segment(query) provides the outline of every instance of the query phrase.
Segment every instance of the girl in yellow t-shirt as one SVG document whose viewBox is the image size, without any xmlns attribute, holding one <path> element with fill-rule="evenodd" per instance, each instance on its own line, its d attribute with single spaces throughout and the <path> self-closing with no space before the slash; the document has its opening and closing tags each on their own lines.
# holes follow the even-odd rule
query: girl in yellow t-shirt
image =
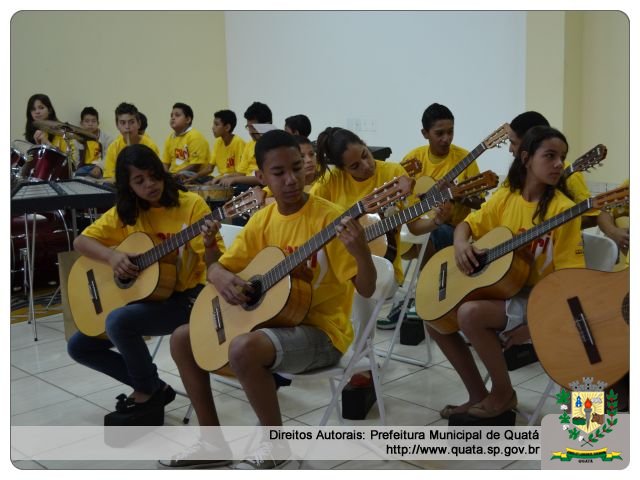
<svg viewBox="0 0 640 480">
<path fill-rule="evenodd" d="M 407 175 L 405 169 L 398 163 L 375 160 L 366 145 L 357 135 L 350 131 L 342 128 L 328 127 L 318 136 L 317 145 L 317 155 L 320 168 L 320 175 L 325 175 L 322 181 L 316 182 L 311 189 L 310 193 L 326 199 L 334 203 L 344 210 L 350 207 L 373 190 L 396 177 Z M 413 235 L 420 235 L 429 231 L 431 220 L 418 219 L 407 226 Z M 401 263 L 401 257 L 393 252 L 387 252 L 387 258 L 393 263 L 396 281 L 400 284 L 403 280 L 403 273 Z M 397 230 L 389 240 L 389 244 L 399 245 L 400 234 Z M 328 172 L 328 165 L 334 165 L 336 168 Z"/>
<path fill-rule="evenodd" d="M 125 413 L 136 413 L 142 409 L 159 410 L 175 398 L 175 392 L 160 379 L 143 337 L 170 334 L 177 327 L 188 321 L 192 303 L 204 285 L 206 265 L 216 260 L 225 246 L 213 223 L 207 221 L 202 234 L 192 239 L 172 254 L 177 260 L 177 280 L 174 293 L 167 300 L 152 302 L 136 302 L 113 310 L 106 318 L 106 338 L 87 336 L 78 331 L 69 339 L 68 352 L 77 362 L 108 375 L 133 388 L 133 394 L 119 396 L 116 410 Z M 170 174 L 166 172 L 156 153 L 146 145 L 136 144 L 124 148 L 118 156 L 116 170 L 116 205 L 90 226 L 74 241 L 74 248 L 83 255 L 109 264 L 119 278 L 134 278 L 139 274 L 133 255 L 111 249 L 133 232 L 145 232 L 157 243 L 176 234 L 188 226 L 199 221 L 210 212 L 206 202 L 196 194 L 182 191 Z M 114 345 L 119 351 L 110 350 Z"/>
<path fill-rule="evenodd" d="M 534 127 L 527 132 L 517 152 L 508 174 L 509 187 L 500 189 L 477 211 L 470 214 L 456 228 L 454 235 L 454 247 L 458 268 L 469 275 L 478 264 L 475 256 L 480 252 L 470 242 L 471 237 L 478 238 L 499 225 L 506 226 L 515 234 L 529 229 L 545 220 L 570 208 L 575 204 L 564 194 L 563 167 L 568 148 L 567 141 L 562 133 L 550 127 Z M 458 325 L 485 365 L 491 377 L 491 392 L 487 389 L 466 343 L 459 334 L 441 334 L 430 328 L 431 334 L 459 374 L 469 394 L 469 401 L 458 406 L 448 405 L 439 412 L 445 418 L 458 412 L 482 418 L 495 417 L 515 407 L 517 403 L 516 394 L 512 387 L 502 352 L 503 348 L 526 342 L 530 338 L 525 315 L 529 288 L 525 288 L 511 300 L 474 300 L 461 304 L 457 312 Z M 580 218 L 578 217 L 553 230 L 542 238 L 534 240 L 528 248 L 533 259 L 527 286 L 531 286 L 547 274 L 560 268 L 585 268 L 580 229 Z"/>
</svg>

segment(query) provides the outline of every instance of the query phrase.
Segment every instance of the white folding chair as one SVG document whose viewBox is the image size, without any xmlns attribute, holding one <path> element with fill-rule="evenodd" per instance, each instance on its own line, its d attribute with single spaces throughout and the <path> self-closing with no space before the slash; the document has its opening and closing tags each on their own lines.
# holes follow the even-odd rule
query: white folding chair
<svg viewBox="0 0 640 480">
<path fill-rule="evenodd" d="M 395 283 L 393 265 L 387 260 L 380 257 L 372 256 L 377 274 L 376 289 L 371 298 L 365 298 L 356 293 L 354 294 L 352 320 L 355 333 L 354 340 L 349 350 L 343 357 L 338 365 L 294 375 L 280 373 L 287 378 L 303 377 L 308 378 L 329 378 L 332 396 L 319 425 L 322 426 L 326 425 L 333 410 L 337 412 L 340 423 L 344 423 L 339 410 L 338 403 L 343 389 L 354 374 L 361 372 L 371 371 L 381 423 L 385 425 L 385 412 L 380 379 L 380 373 L 375 358 L 372 339 L 376 323 L 379 313 Z"/>
<path fill-rule="evenodd" d="M 608 237 L 584 232 L 582 234 L 583 240 L 585 260 L 586 267 L 590 269 L 605 271 L 612 271 L 618 259 L 618 248 L 615 242 Z"/>
<path fill-rule="evenodd" d="M 410 301 L 415 295 L 415 290 L 417 281 L 420 271 L 420 267 L 425 254 L 430 234 L 416 236 L 410 233 L 406 225 L 402 225 L 401 236 L 402 241 L 421 246 L 417 259 L 410 260 L 405 273 L 405 285 L 409 279 L 408 285 L 405 290 L 404 286 L 399 289 L 404 298 L 396 326 L 388 347 L 386 351 L 380 349 L 376 349 L 377 354 L 385 359 L 381 369 L 383 377 L 390 359 L 396 360 L 410 364 L 425 367 L 431 362 L 431 346 L 430 337 L 425 324 L 423 325 L 425 336 L 425 342 L 427 353 L 427 357 L 424 362 L 402 355 L 393 352 L 394 349 L 400 337 L 401 326 L 406 317 Z M 415 260 L 414 267 L 411 277 L 407 278 L 408 272 L 411 265 Z"/>
</svg>

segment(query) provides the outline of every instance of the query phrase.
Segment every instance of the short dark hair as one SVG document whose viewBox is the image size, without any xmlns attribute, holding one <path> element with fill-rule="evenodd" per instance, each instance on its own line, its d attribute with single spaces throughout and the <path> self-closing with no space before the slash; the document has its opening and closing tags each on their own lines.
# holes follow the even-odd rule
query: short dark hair
<svg viewBox="0 0 640 480">
<path fill-rule="evenodd" d="M 86 108 L 85 106 L 81 112 L 81 120 L 83 120 L 86 115 L 90 115 L 95 116 L 98 121 L 99 121 L 99 116 L 98 112 L 95 108 L 91 106 L 87 106 Z"/>
<path fill-rule="evenodd" d="M 192 108 L 188 105 L 184 103 L 180 102 L 178 102 L 173 105 L 172 109 L 177 109 L 175 108 L 182 110 L 182 111 L 186 117 L 190 117 L 191 119 L 190 125 L 191 124 L 194 118 L 194 114 Z"/>
<path fill-rule="evenodd" d="M 282 147 L 290 147 L 299 150 L 298 144 L 294 136 L 283 130 L 272 130 L 260 136 L 255 145 L 255 155 L 257 164 L 259 169 L 262 170 L 264 163 L 266 154 L 270 151 Z"/>
<path fill-rule="evenodd" d="M 116 107 L 115 111 L 116 123 L 119 115 L 128 114 L 134 115 L 134 116 L 138 117 L 139 113 L 137 108 L 133 104 L 122 102 Z"/>
<path fill-rule="evenodd" d="M 233 132 L 237 124 L 237 118 L 234 112 L 230 110 L 226 109 L 224 110 L 220 110 L 214 113 L 214 118 L 220 119 L 224 125 L 231 125 L 230 132 Z"/>
<path fill-rule="evenodd" d="M 285 127 L 288 127 L 293 133 L 297 132 L 300 136 L 307 137 L 310 135 L 312 128 L 310 120 L 306 115 L 302 114 L 297 114 L 289 117 L 285 119 Z"/>
<path fill-rule="evenodd" d="M 244 118 L 248 121 L 254 121 L 258 123 L 272 123 L 272 113 L 270 109 L 266 104 L 258 102 L 253 102 L 247 109 L 244 114 Z"/>
<path fill-rule="evenodd" d="M 148 126 L 148 122 L 147 118 L 145 114 L 141 112 L 138 112 L 138 118 L 140 122 L 140 126 L 139 130 L 140 132 L 144 132 L 147 128 Z"/>
<path fill-rule="evenodd" d="M 298 145 L 308 144 L 314 146 L 313 143 L 308 137 L 300 135 L 294 135 L 294 137 Z M 315 151 L 315 146 L 314 149 Z"/>
<path fill-rule="evenodd" d="M 550 124 L 544 116 L 538 112 L 534 111 L 528 111 L 518 115 L 511 121 L 510 126 L 511 130 L 516 134 L 518 138 L 522 139 L 530 128 L 537 126 L 550 126 Z"/>
<path fill-rule="evenodd" d="M 423 129 L 428 130 L 439 120 L 449 120 L 454 121 L 454 117 L 452 113 L 449 108 L 443 105 L 437 103 L 433 103 L 427 107 L 423 113 L 422 118 L 422 123 Z"/>
</svg>

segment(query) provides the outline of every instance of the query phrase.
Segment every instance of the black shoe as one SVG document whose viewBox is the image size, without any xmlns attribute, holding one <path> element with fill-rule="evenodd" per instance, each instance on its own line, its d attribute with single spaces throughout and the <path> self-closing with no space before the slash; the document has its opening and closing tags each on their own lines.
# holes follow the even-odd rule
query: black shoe
<svg viewBox="0 0 640 480">
<path fill-rule="evenodd" d="M 124 393 L 117 396 L 116 411 L 122 413 L 126 413 L 142 409 L 151 408 L 157 405 L 162 405 L 163 407 L 173 401 L 176 397 L 176 393 L 170 385 L 166 384 L 166 386 L 159 389 L 154 392 L 146 402 L 137 402 L 131 397 L 129 397 Z"/>
<path fill-rule="evenodd" d="M 176 393 L 175 391 L 170 385 L 166 384 L 166 388 L 162 389 L 164 405 L 166 405 L 165 406 L 172 402 L 176 397 Z"/>
</svg>

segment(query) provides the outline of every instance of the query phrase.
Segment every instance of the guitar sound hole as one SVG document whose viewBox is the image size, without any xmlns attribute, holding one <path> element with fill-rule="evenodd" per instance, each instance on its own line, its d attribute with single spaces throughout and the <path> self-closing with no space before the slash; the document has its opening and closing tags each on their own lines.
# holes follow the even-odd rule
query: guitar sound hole
<svg viewBox="0 0 640 480">
<path fill-rule="evenodd" d="M 117 286 L 122 289 L 127 289 L 131 287 L 135 282 L 135 278 L 128 278 L 126 279 L 115 276 L 114 275 L 114 280 Z"/>
<path fill-rule="evenodd" d="M 246 292 L 250 299 L 245 305 L 246 310 L 250 310 L 258 306 L 262 299 L 263 293 L 263 287 L 262 282 L 260 277 L 254 277 L 249 280 L 249 284 L 250 284 L 254 292 Z"/>
<path fill-rule="evenodd" d="M 480 273 L 486 266 L 487 256 L 486 252 L 481 254 L 476 254 L 476 259 L 478 260 L 479 266 L 475 267 L 471 275 L 475 275 Z"/>
</svg>

